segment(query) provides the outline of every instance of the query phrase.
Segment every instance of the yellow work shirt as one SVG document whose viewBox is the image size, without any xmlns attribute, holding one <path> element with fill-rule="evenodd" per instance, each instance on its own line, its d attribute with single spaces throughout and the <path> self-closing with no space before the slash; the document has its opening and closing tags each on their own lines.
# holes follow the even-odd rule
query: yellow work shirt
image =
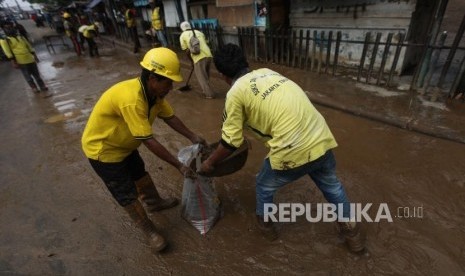
<svg viewBox="0 0 465 276">
<path fill-rule="evenodd" d="M 157 99 L 156 103 L 149 109 L 149 102 L 147 98 L 146 91 L 139 78 L 135 78 L 118 83 L 104 92 L 94 107 L 88 121 L 81 140 L 84 153 L 88 158 L 105 162 L 120 162 L 132 152 L 139 147 L 143 140 L 153 137 L 152 125 L 156 117 L 167 119 L 174 116 L 174 111 L 168 102 L 163 99 Z"/>
<path fill-rule="evenodd" d="M 256 135 L 270 150 L 268 155 L 272 168 L 278 170 L 291 169 L 303 165 L 320 157 L 328 150 L 338 146 L 329 128 L 321 114 L 317 111 L 305 93 L 297 84 L 280 74 L 269 69 L 263 68 L 248 73 L 236 80 L 228 92 L 226 98 L 225 108 L 223 116 L 222 140 L 229 145 L 236 148 L 243 143 L 243 125 L 248 126 Z"/>
<path fill-rule="evenodd" d="M 72 23 L 68 20 L 64 20 L 63 24 L 65 31 L 66 35 L 69 37 L 70 37 L 74 36 L 76 32 L 74 27 Z"/>
<path fill-rule="evenodd" d="M 85 28 L 83 32 L 83 36 L 86 38 L 94 38 L 98 31 L 98 29 L 95 25 L 91 25 L 86 28 Z"/>
<path fill-rule="evenodd" d="M 0 44 L 4 52 L 8 59 L 15 59 L 18 64 L 29 64 L 35 62 L 35 58 L 33 54 L 34 50 L 30 44 L 25 38 L 21 36 L 17 36 L 13 37 L 9 36 L 5 39 L 1 39 Z"/>
<path fill-rule="evenodd" d="M 200 44 L 200 53 L 196 55 L 191 54 L 194 63 L 196 63 L 200 60 L 206 57 L 212 57 L 212 54 L 210 49 L 208 45 L 207 44 L 206 39 L 203 33 L 197 30 L 194 30 L 196 36 L 199 40 Z M 180 39 L 180 45 L 182 50 L 185 50 L 189 48 L 189 43 L 190 39 L 193 35 L 193 34 L 192 30 L 187 30 L 183 32 L 182 32 L 179 39 Z"/>
<path fill-rule="evenodd" d="M 163 28 L 163 24 L 162 20 L 160 16 L 160 7 L 157 7 L 153 9 L 151 20 L 152 21 L 152 25 L 153 29 L 157 30 L 162 30 Z"/>
<path fill-rule="evenodd" d="M 127 9 L 125 13 L 125 16 L 127 27 L 130 28 L 137 26 L 135 25 L 135 21 L 133 17 L 132 13 L 130 9 Z"/>
</svg>

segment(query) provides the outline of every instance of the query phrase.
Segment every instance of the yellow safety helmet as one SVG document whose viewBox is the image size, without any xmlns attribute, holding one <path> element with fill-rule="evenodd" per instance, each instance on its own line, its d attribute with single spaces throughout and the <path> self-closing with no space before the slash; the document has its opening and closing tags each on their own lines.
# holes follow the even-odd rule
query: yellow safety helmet
<svg viewBox="0 0 465 276">
<path fill-rule="evenodd" d="M 181 82 L 183 79 L 180 73 L 180 62 L 175 52 L 167 48 L 161 47 L 150 49 L 146 54 L 140 64 L 142 67 L 152 72 L 170 79 L 177 82 Z"/>
<path fill-rule="evenodd" d="M 66 18 L 70 18 L 72 16 L 67 12 L 63 13 L 63 16 L 62 17 L 66 19 Z"/>
</svg>

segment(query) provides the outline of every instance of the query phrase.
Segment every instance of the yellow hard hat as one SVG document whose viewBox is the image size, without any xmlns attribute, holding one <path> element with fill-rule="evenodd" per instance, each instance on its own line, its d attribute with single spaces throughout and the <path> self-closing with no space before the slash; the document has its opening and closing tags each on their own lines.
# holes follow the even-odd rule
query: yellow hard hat
<svg viewBox="0 0 465 276">
<path fill-rule="evenodd" d="M 63 13 L 63 16 L 61 17 L 65 18 L 69 18 L 72 16 L 67 12 Z"/>
<path fill-rule="evenodd" d="M 150 49 L 146 54 L 140 64 L 142 67 L 152 72 L 170 79 L 177 82 L 181 82 L 183 79 L 180 73 L 180 62 L 175 52 L 167 48 L 161 47 Z"/>
</svg>

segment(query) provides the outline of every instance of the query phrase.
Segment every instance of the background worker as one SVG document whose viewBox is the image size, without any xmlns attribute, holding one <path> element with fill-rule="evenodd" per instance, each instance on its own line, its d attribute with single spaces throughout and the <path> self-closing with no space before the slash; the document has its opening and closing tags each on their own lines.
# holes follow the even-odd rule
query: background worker
<svg viewBox="0 0 465 276">
<path fill-rule="evenodd" d="M 152 13 L 151 17 L 152 27 L 153 29 L 156 33 L 157 38 L 162 47 L 167 47 L 168 43 L 166 38 L 164 34 L 164 9 L 163 4 L 161 0 L 149 0 L 149 3 L 152 9 Z"/>
<path fill-rule="evenodd" d="M 95 172 L 100 176 L 116 201 L 123 207 L 133 220 L 147 236 L 153 250 L 160 251 L 167 245 L 166 240 L 157 232 L 153 223 L 148 217 L 140 201 L 146 205 L 149 212 L 173 207 L 179 203 L 176 198 L 161 198 L 150 176 L 146 171 L 144 162 L 137 149 L 142 143 L 154 154 L 177 169 L 185 176 L 193 176 L 191 169 L 181 164 L 153 135 L 152 125 L 156 117 L 160 118 L 174 130 L 194 143 L 200 143 L 205 144 L 205 140 L 188 129 L 176 115 L 165 97 L 173 87 L 173 81 L 179 82 L 183 80 L 180 74 L 180 63 L 176 53 L 166 48 L 154 48 L 146 53 L 141 63 L 142 71 L 140 77 L 120 82 L 108 89 L 97 102 L 90 116 L 82 137 L 82 148 Z"/>
<path fill-rule="evenodd" d="M 63 15 L 64 23 L 63 21 L 63 26 L 66 34 L 70 39 L 72 42 L 74 49 L 78 56 L 82 55 L 81 54 L 81 46 L 77 38 L 78 32 L 77 24 L 73 21 L 71 14 L 67 12 L 64 12 Z"/>
<path fill-rule="evenodd" d="M 92 57 L 96 56 L 99 57 L 98 46 L 94 39 L 98 34 L 99 30 L 99 26 L 97 22 L 94 22 L 94 23 L 86 27 L 83 31 L 83 35 L 88 44 L 89 50 L 89 56 Z"/>
<path fill-rule="evenodd" d="M 137 28 L 135 16 L 135 12 L 134 10 L 129 8 L 126 4 L 123 4 L 122 8 L 125 19 L 126 25 L 131 37 L 132 37 L 134 44 L 134 48 L 133 53 L 137 53 L 141 47 L 137 31 Z"/>
<path fill-rule="evenodd" d="M 215 96 L 215 94 L 211 88 L 209 80 L 210 74 L 210 70 L 212 62 L 212 54 L 210 49 L 206 42 L 205 37 L 203 33 L 197 30 L 193 30 L 189 22 L 185 21 L 180 24 L 181 31 L 183 31 L 180 36 L 180 43 L 181 49 L 185 51 L 187 56 L 193 63 L 195 74 L 204 95 L 205 99 L 213 99 Z M 191 38 L 194 34 L 194 32 L 200 43 L 200 54 L 193 54 L 189 49 L 189 43 Z"/>
<path fill-rule="evenodd" d="M 232 86 L 227 93 L 223 118 L 221 142 L 215 151 L 202 164 L 200 172 L 207 172 L 212 171 L 216 164 L 228 156 L 243 143 L 243 127 L 247 125 L 270 150 L 256 178 L 256 216 L 259 230 L 270 240 L 276 239 L 278 235 L 272 222 L 264 222 L 264 204 L 273 202 L 276 191 L 287 184 L 307 175 L 312 179 L 328 201 L 333 204 L 343 204 L 343 217 L 350 220 L 350 203 L 342 185 L 336 175 L 335 168 L 336 162 L 331 149 L 338 146 L 324 118 L 314 107 L 303 90 L 294 82 L 278 73 L 266 68 L 251 71 L 243 52 L 239 46 L 232 44 L 228 44 L 214 54 L 214 60 L 217 70 L 223 75 L 226 82 Z M 341 232 L 344 236 L 349 249 L 354 252 L 360 252 L 365 250 L 356 222 L 338 222 Z"/>
<path fill-rule="evenodd" d="M 83 51 L 85 51 L 85 44 L 86 40 L 84 36 L 84 33 L 85 29 L 89 27 L 89 25 L 82 24 L 78 29 L 79 42 L 80 44 L 82 52 Z"/>
<path fill-rule="evenodd" d="M 44 98 L 52 95 L 48 91 L 48 89 L 40 75 L 37 64 L 39 60 L 32 46 L 25 38 L 18 34 L 13 22 L 4 22 L 3 28 L 6 37 L 4 39 L 0 39 L 0 44 L 3 51 L 6 56 L 11 62 L 13 67 L 20 69 L 25 79 L 31 88 L 33 92 L 39 94 L 40 92 Z"/>
</svg>

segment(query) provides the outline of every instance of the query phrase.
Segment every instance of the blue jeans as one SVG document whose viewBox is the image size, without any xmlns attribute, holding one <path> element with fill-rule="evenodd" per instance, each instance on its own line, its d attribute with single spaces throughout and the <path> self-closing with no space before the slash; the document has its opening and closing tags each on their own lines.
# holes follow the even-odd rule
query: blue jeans
<svg viewBox="0 0 465 276">
<path fill-rule="evenodd" d="M 350 203 L 344 189 L 335 172 L 336 162 L 332 151 L 328 150 L 323 156 L 313 161 L 296 168 L 288 170 L 272 170 L 269 158 L 266 158 L 260 171 L 256 178 L 256 214 L 264 217 L 264 203 L 273 203 L 274 195 L 279 188 L 308 174 L 320 190 L 328 202 L 336 205 L 342 202 L 343 206 L 343 216 L 350 219 Z"/>
<path fill-rule="evenodd" d="M 161 43 L 163 47 L 167 47 L 168 45 L 168 43 L 164 34 L 162 30 L 156 30 L 156 34 L 159 41 Z"/>
</svg>

